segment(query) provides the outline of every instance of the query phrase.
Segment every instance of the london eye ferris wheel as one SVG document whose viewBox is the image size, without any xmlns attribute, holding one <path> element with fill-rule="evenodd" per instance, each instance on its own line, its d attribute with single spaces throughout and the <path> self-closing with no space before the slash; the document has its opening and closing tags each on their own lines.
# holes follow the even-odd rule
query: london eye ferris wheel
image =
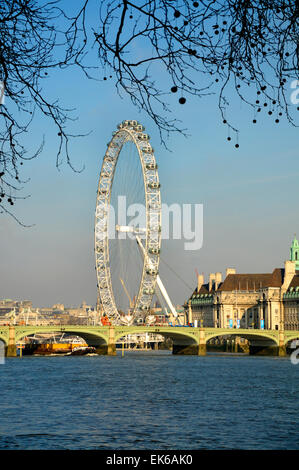
<svg viewBox="0 0 299 470">
<path fill-rule="evenodd" d="M 95 250 L 98 290 L 103 308 L 105 314 L 113 324 L 118 324 L 123 314 L 130 313 L 135 321 L 141 318 L 145 318 L 149 312 L 157 283 L 161 244 L 161 204 L 160 185 L 157 166 L 153 149 L 149 142 L 149 137 L 144 131 L 144 127 L 135 120 L 126 120 L 120 124 L 107 145 L 107 149 L 104 157 L 100 174 L 97 194 L 95 220 Z M 131 221 L 126 219 L 131 215 Z"/>
</svg>

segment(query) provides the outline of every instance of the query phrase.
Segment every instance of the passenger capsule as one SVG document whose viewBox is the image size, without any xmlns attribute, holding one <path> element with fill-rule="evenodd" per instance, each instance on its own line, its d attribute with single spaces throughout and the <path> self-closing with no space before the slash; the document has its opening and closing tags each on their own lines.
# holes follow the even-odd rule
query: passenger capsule
<svg viewBox="0 0 299 470">
<path fill-rule="evenodd" d="M 148 188 L 152 189 L 156 189 L 160 188 L 161 184 L 160 186 L 160 183 L 156 182 L 151 182 L 153 183 L 148 183 Z"/>
<path fill-rule="evenodd" d="M 143 134 L 139 134 L 138 137 L 139 140 L 147 141 L 151 138 L 150 137 L 148 134 L 142 133 Z"/>
<path fill-rule="evenodd" d="M 153 268 L 148 267 L 146 270 L 146 273 L 149 275 L 156 275 L 158 274 L 158 270 Z"/>
<path fill-rule="evenodd" d="M 148 250 L 150 254 L 154 254 L 156 255 L 160 253 L 160 249 L 158 248 L 149 248 L 149 250 Z"/>
<path fill-rule="evenodd" d="M 146 169 L 150 170 L 154 170 L 158 168 L 158 165 L 155 163 L 150 163 L 146 164 Z"/>
</svg>

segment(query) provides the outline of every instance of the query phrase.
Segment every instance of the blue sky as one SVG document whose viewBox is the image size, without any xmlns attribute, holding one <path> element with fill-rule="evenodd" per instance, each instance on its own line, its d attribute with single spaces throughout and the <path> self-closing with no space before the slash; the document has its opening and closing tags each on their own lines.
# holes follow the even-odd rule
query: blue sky
<svg viewBox="0 0 299 470">
<path fill-rule="evenodd" d="M 0 225 L 0 298 L 31 299 L 35 306 L 50 306 L 59 301 L 71 307 L 78 305 L 84 300 L 95 305 L 96 297 L 96 281 L 93 250 L 94 211 L 99 172 L 107 144 L 118 123 L 125 119 L 136 119 L 142 122 L 150 136 L 159 168 L 163 203 L 202 203 L 204 207 L 204 245 L 199 251 L 184 251 L 182 241 L 164 241 L 162 254 L 168 264 L 184 279 L 185 283 L 178 279 L 162 263 L 160 273 L 174 302 L 183 303 L 196 283 L 195 268 L 207 276 L 209 272 L 225 271 L 226 267 L 235 267 L 238 272 L 270 272 L 276 267 L 282 267 L 285 259 L 289 258 L 289 249 L 294 232 L 299 233 L 298 208 L 299 147 L 298 142 L 298 129 L 290 126 L 284 118 L 277 124 L 266 116 L 254 126 L 252 111 L 236 99 L 232 99 L 231 110 L 228 115 L 239 128 L 239 150 L 226 141 L 227 131 L 218 111 L 216 98 L 212 96 L 200 99 L 188 98 L 184 106 L 177 104 L 178 96 L 171 94 L 169 98 L 174 115 L 182 120 L 190 135 L 187 139 L 179 134 L 173 135 L 168 142 L 172 152 L 167 151 L 160 143 L 158 133 L 153 122 L 142 112 L 138 112 L 125 96 L 123 100 L 116 94 L 113 79 L 99 82 L 89 81 L 77 70 L 51 73 L 44 90 L 51 96 L 59 98 L 66 107 L 75 107 L 78 120 L 70 126 L 71 132 L 93 132 L 84 138 L 76 139 L 71 146 L 71 158 L 75 166 L 86 165 L 82 173 L 75 173 L 64 163 L 58 172 L 55 166 L 57 143 L 56 129 L 41 116 L 35 120 L 26 139 L 28 149 L 36 149 L 44 133 L 46 141 L 44 151 L 39 158 L 25 164 L 23 176 L 30 177 L 30 182 L 25 185 L 24 194 L 30 194 L 31 198 L 16 203 L 15 214 L 26 224 L 36 224 L 31 228 L 23 228 L 6 216 L 1 216 Z"/>
</svg>

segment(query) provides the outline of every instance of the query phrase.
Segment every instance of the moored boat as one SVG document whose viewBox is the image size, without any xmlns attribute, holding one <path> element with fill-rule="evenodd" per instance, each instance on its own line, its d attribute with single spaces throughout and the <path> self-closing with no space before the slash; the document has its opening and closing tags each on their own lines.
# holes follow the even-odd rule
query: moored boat
<svg viewBox="0 0 299 470">
<path fill-rule="evenodd" d="M 82 348 L 88 348 L 88 344 L 81 338 L 77 336 L 65 336 L 63 335 L 59 338 L 56 337 L 44 339 L 42 342 L 38 342 L 35 346 L 33 351 L 33 355 L 50 355 L 55 354 L 55 355 L 59 354 L 66 355 L 71 354 L 74 350 Z"/>
<path fill-rule="evenodd" d="M 81 355 L 92 354 L 96 354 L 96 348 L 94 347 L 84 346 L 80 346 L 75 348 L 70 352 L 66 354 L 69 355 Z"/>
</svg>

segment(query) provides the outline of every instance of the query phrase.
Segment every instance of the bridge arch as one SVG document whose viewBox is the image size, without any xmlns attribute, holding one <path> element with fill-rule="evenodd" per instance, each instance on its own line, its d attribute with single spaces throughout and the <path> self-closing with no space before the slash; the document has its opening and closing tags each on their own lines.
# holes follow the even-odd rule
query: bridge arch
<svg viewBox="0 0 299 470">
<path fill-rule="evenodd" d="M 236 336 L 247 339 L 251 343 L 255 343 L 259 341 L 263 341 L 269 345 L 273 345 L 278 346 L 279 344 L 279 337 L 277 333 L 273 332 L 269 332 L 262 330 L 257 330 L 256 332 L 253 330 L 244 330 L 240 329 L 222 330 L 217 331 L 217 329 L 212 332 L 207 332 L 205 338 L 207 342 L 211 339 L 218 337 L 225 336 Z"/>
<path fill-rule="evenodd" d="M 131 327 L 116 329 L 115 334 L 115 343 L 121 338 L 131 334 L 150 333 L 160 335 L 166 338 L 171 338 L 174 344 L 187 345 L 199 345 L 198 335 L 194 332 L 184 331 L 184 328 L 167 328 L 163 327 L 159 328 L 155 327 L 145 327 L 137 326 L 135 327 Z"/>
<path fill-rule="evenodd" d="M 6 348 L 8 345 L 8 338 L 7 334 L 0 332 L 0 342 L 1 340 L 4 344 Z"/>
<path fill-rule="evenodd" d="M 16 329 L 15 336 L 16 343 L 25 337 L 40 333 L 54 333 L 61 334 L 66 333 L 71 335 L 75 335 L 79 336 L 84 339 L 89 346 L 107 346 L 108 342 L 108 334 L 98 331 L 90 330 L 88 328 L 79 326 L 69 325 L 62 327 L 57 327 L 53 326 L 44 328 L 40 327 L 26 327 L 26 329 Z"/>
<path fill-rule="evenodd" d="M 296 334 L 294 331 L 294 334 L 287 335 L 285 338 L 284 343 L 286 345 L 292 341 L 297 339 L 298 341 L 299 339 L 299 335 L 298 331 Z"/>
</svg>

